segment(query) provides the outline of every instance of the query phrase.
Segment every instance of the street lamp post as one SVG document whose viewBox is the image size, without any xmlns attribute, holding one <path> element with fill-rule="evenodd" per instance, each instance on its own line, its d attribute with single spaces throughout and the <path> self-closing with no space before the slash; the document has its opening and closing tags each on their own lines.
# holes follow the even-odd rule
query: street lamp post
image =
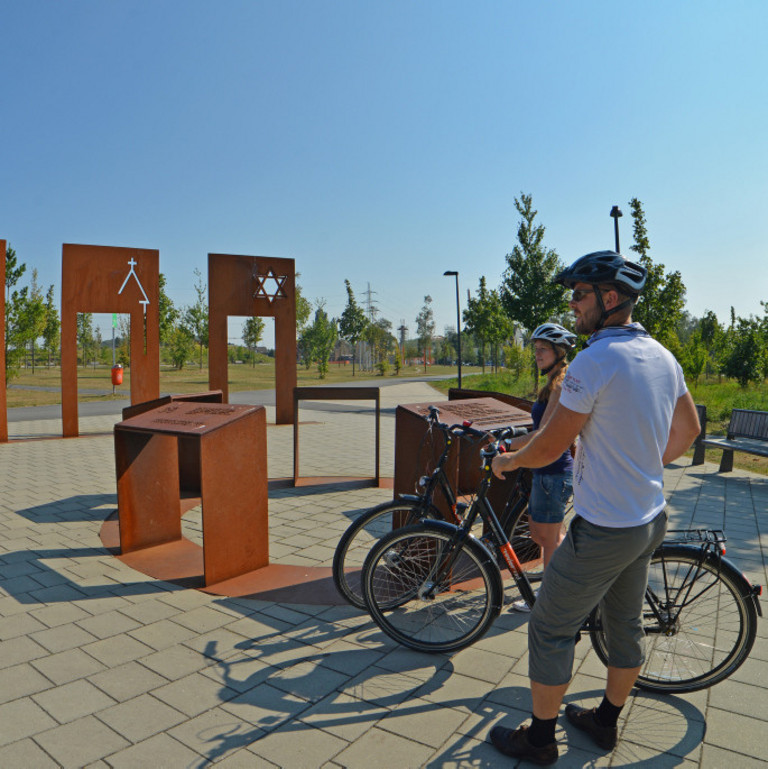
<svg viewBox="0 0 768 769">
<path fill-rule="evenodd" d="M 624 215 L 618 205 L 614 205 L 610 211 L 610 215 L 614 220 L 615 245 L 615 249 L 616 253 L 621 253 L 620 249 L 619 238 L 619 228 L 618 219 Z"/>
<path fill-rule="evenodd" d="M 444 271 L 444 276 L 454 276 L 456 285 L 456 298 L 457 320 L 457 335 L 458 357 L 458 389 L 462 389 L 462 377 L 461 372 L 462 368 L 461 347 L 461 323 L 459 297 L 459 288 L 458 271 L 449 271 Z"/>
</svg>

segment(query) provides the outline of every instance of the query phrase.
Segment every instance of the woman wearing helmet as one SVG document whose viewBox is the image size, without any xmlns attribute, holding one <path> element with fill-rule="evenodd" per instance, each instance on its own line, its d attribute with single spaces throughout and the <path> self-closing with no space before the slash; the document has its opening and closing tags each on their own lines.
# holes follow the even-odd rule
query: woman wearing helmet
<svg viewBox="0 0 768 769">
<path fill-rule="evenodd" d="M 554 551 L 563 539 L 563 522 L 566 506 L 572 494 L 572 481 L 573 459 L 569 449 L 550 465 L 532 470 L 532 486 L 528 510 L 531 537 L 542 549 L 543 566 L 546 567 Z M 537 327 L 531 336 L 537 367 L 548 378 L 532 408 L 533 430 L 526 435 L 513 440 L 510 447 L 514 450 L 521 449 L 550 418 L 559 400 L 561 385 L 567 369 L 567 351 L 573 348 L 577 336 L 556 323 L 546 323 Z M 513 608 L 519 611 L 531 611 L 526 602 L 522 600 L 514 603 Z"/>
</svg>

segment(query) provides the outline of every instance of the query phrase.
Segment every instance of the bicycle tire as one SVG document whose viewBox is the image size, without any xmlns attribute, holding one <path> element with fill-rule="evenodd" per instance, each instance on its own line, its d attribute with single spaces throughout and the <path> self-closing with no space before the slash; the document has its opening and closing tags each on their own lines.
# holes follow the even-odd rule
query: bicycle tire
<svg viewBox="0 0 768 769">
<path fill-rule="evenodd" d="M 390 533 L 374 547 L 366 560 L 363 573 L 363 590 L 367 608 L 376 624 L 389 636 L 403 645 L 424 652 L 452 652 L 468 646 L 484 635 L 499 615 L 503 601 L 503 586 L 498 566 L 485 548 L 472 539 L 456 540 L 457 527 L 446 522 L 426 522 Z M 456 556 L 447 574 L 442 575 L 439 585 L 430 581 L 435 569 L 445 558 Z"/>
<path fill-rule="evenodd" d="M 651 691 L 671 693 L 687 693 L 707 688 L 727 678 L 745 661 L 754 643 L 757 627 L 757 611 L 745 579 L 732 564 L 711 554 L 702 559 L 700 548 L 681 545 L 667 545 L 660 548 L 653 556 L 649 574 L 649 588 L 665 603 L 679 612 L 672 632 L 668 636 L 662 633 L 646 599 L 644 611 L 644 623 L 646 634 L 646 659 L 636 684 L 639 688 Z M 599 608 L 594 617 L 597 621 L 590 633 L 592 643 L 599 658 L 606 665 L 608 660 L 606 638 L 599 626 Z"/>
<path fill-rule="evenodd" d="M 442 515 L 434 505 L 415 502 L 387 501 L 367 511 L 354 520 L 341 537 L 334 553 L 332 572 L 334 583 L 338 591 L 350 604 L 360 609 L 365 609 L 365 602 L 363 598 L 361 580 L 363 564 L 370 550 L 377 541 L 394 530 L 396 522 L 398 526 L 415 524 L 425 518 L 441 519 Z M 402 522 L 395 520 L 396 514 L 402 514 Z"/>
</svg>

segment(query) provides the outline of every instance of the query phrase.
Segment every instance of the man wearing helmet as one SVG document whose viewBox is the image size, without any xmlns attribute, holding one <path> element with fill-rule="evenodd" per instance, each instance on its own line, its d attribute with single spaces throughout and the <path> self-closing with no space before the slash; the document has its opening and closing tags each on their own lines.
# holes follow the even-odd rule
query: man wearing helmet
<svg viewBox="0 0 768 769">
<path fill-rule="evenodd" d="M 667 531 L 662 467 L 687 451 L 700 430 L 697 414 L 680 367 L 672 355 L 631 319 L 632 309 L 646 282 L 646 268 L 628 261 L 616 252 L 604 251 L 584 255 L 554 279 L 573 290 L 569 304 L 576 318 L 576 332 L 590 335 L 586 348 L 575 357 L 564 379 L 559 404 L 545 426 L 518 452 L 495 457 L 492 468 L 498 477 L 519 467 L 539 468 L 548 465 L 579 437 L 574 470 L 574 519 L 562 545 L 555 552 L 545 572 L 529 626 L 529 672 L 533 704 L 531 725 L 512 730 L 497 725 L 491 732 L 491 741 L 503 753 L 544 765 L 557 761 L 556 719 L 572 673 L 575 636 L 591 609 L 600 602 L 609 652 L 606 690 L 600 707 L 587 710 L 571 703 L 566 708 L 567 719 L 606 751 L 614 747 L 617 740 L 616 722 L 644 661 L 642 608 L 650 558 Z"/>
</svg>

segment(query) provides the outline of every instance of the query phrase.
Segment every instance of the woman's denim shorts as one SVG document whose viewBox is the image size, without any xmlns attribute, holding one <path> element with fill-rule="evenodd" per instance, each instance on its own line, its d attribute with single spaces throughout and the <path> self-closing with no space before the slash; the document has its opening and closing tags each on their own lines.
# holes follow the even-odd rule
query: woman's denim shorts
<svg viewBox="0 0 768 769">
<path fill-rule="evenodd" d="M 532 474 L 532 486 L 528 510 L 530 519 L 538 523 L 559 523 L 563 521 L 567 505 L 572 495 L 572 472 L 566 473 L 544 474 Z"/>
</svg>

